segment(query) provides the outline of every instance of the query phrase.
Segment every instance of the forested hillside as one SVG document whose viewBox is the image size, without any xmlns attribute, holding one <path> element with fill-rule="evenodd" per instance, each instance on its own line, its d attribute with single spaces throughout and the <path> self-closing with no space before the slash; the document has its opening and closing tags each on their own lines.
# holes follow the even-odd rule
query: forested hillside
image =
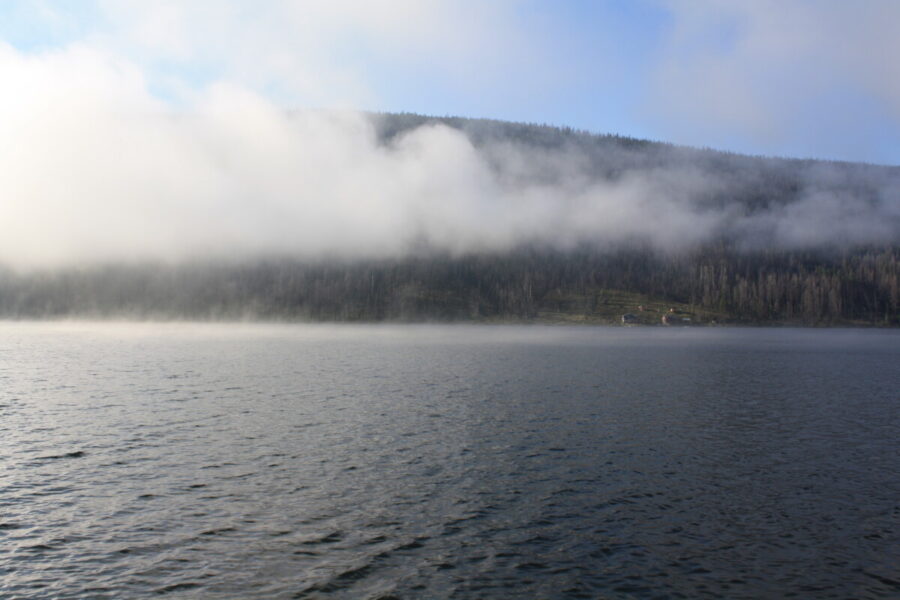
<svg viewBox="0 0 900 600">
<path fill-rule="evenodd" d="M 482 320 L 619 322 L 621 315 L 647 307 L 646 322 L 659 323 L 660 306 L 678 306 L 678 314 L 691 315 L 693 323 L 776 323 L 814 325 L 843 324 L 900 325 L 900 252 L 895 248 L 866 249 L 834 254 L 802 253 L 736 253 L 720 248 L 708 248 L 691 255 L 666 257 L 652 251 L 597 252 L 587 249 L 566 252 L 530 249 L 502 255 L 426 256 L 395 260 L 311 263 L 281 260 L 239 265 L 113 266 L 24 275 L 0 275 L 0 308 L 4 317 L 29 318 L 80 316 L 142 318 L 352 320 Z"/>
<path fill-rule="evenodd" d="M 463 133 L 501 180 L 544 189 L 573 186 L 567 179 L 579 179 L 582 187 L 644 177 L 657 182 L 648 193 L 665 196 L 671 180 L 672 204 L 650 203 L 645 197 L 625 196 L 623 201 L 648 202 L 646 211 L 630 209 L 635 233 L 610 239 L 599 233 L 568 239 L 565 233 L 532 241 L 516 240 L 507 247 L 441 249 L 420 238 L 403 253 L 384 256 L 307 256 L 273 255 L 224 260 L 90 264 L 26 270 L 0 269 L 0 318 L 116 317 L 141 318 L 336 320 L 427 320 L 620 322 L 622 314 L 635 313 L 640 323 L 657 323 L 669 312 L 692 324 L 900 325 L 900 167 L 744 156 L 552 127 L 490 121 L 389 114 L 371 116 L 378 143 L 387 149 L 421 126 L 441 125 Z"/>
</svg>

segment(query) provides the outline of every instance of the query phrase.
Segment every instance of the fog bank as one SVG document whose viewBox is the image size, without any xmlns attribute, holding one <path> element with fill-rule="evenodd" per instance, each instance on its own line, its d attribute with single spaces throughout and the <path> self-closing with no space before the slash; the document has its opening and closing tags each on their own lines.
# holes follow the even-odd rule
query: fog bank
<svg viewBox="0 0 900 600">
<path fill-rule="evenodd" d="M 762 188 L 753 207 L 746 204 L 747 184 L 734 191 L 742 176 L 740 161 L 717 170 L 659 156 L 679 149 L 649 148 L 657 158 L 638 168 L 617 154 L 644 151 L 609 148 L 605 157 L 589 156 L 565 140 L 550 149 L 516 137 L 475 142 L 466 132 L 436 122 L 413 127 L 384 140 L 378 133 L 378 117 L 351 111 L 287 111 L 246 90 L 224 84 L 213 85 L 176 111 L 148 93 L 139 73 L 85 50 L 29 58 L 0 46 L 0 69 L 17 92 L 0 98 L 0 263 L 18 268 L 49 267 L 112 261 L 238 259 L 277 255 L 301 258 L 399 256 L 425 248 L 456 253 L 503 250 L 534 243 L 563 248 L 585 243 L 606 247 L 635 242 L 674 252 L 724 236 L 744 247 L 805 247 L 896 242 L 900 237 L 900 180 L 896 169 L 870 168 L 863 184 L 845 185 L 845 168 L 822 163 L 804 165 L 790 198 L 769 203 Z M 625 166 L 609 172 L 597 168 L 604 160 Z"/>
</svg>

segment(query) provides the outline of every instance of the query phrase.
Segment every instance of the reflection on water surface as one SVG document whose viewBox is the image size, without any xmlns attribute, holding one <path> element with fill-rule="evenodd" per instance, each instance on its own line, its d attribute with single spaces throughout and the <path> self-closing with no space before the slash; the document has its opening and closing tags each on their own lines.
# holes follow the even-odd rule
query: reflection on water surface
<svg viewBox="0 0 900 600">
<path fill-rule="evenodd" d="M 534 327 L 6 323 L 0 326 L 0 591 L 3 597 L 115 598 L 164 593 L 172 597 L 245 598 L 773 597 L 872 598 L 899 594 L 898 552 L 900 336 L 895 331 Z"/>
</svg>

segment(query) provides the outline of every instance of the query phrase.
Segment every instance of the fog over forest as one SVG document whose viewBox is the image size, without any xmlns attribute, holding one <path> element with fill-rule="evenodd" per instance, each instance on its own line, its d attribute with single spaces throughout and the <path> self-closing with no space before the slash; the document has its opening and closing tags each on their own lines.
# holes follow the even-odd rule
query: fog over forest
<svg viewBox="0 0 900 600">
<path fill-rule="evenodd" d="M 587 244 L 601 250 L 635 244 L 677 254 L 723 238 L 738 249 L 805 249 L 893 243 L 900 238 L 900 167 L 748 157 L 554 128 L 487 121 L 336 111 L 285 111 L 246 91 L 218 85 L 183 113 L 122 97 L 121 85 L 107 96 L 101 86 L 72 99 L 63 110 L 45 110 L 25 93 L 3 100 L 7 118 L 0 119 L 0 263 L 17 271 L 114 262 L 237 260 L 278 257 L 301 259 L 399 258 L 425 250 L 450 253 L 501 252 L 532 245 L 564 250 Z"/>
<path fill-rule="evenodd" d="M 286 110 L 245 89 L 215 84 L 179 109 L 150 97 L 139 75 L 126 71 L 85 72 L 95 61 L 78 62 L 77 51 L 33 66 L 0 48 L 0 62 L 20 85 L 17 95 L 0 97 L 0 314 L 14 318 L 85 316 L 144 318 L 276 318 L 316 320 L 384 320 L 583 319 L 609 323 L 641 303 L 657 302 L 652 312 L 675 302 L 689 318 L 712 322 L 857 323 L 900 324 L 900 167 L 748 156 L 539 125 L 461 118 L 332 110 Z"/>
</svg>

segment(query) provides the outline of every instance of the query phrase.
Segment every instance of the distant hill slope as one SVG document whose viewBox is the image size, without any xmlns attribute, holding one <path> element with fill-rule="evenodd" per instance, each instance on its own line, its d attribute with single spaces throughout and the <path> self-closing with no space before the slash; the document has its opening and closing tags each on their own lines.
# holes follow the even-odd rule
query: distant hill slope
<svg viewBox="0 0 900 600">
<path fill-rule="evenodd" d="M 720 179 L 722 183 L 716 195 L 696 200 L 720 204 L 737 200 L 752 210 L 767 207 L 774 203 L 790 203 L 809 184 L 836 193 L 845 193 L 877 202 L 879 192 L 887 191 L 900 195 L 900 167 L 862 163 L 743 155 L 706 148 L 697 148 L 608 134 L 596 134 L 571 128 L 483 119 L 426 116 L 409 113 L 373 113 L 372 117 L 380 140 L 385 143 L 421 126 L 439 124 L 464 132 L 476 147 L 511 144 L 549 152 L 564 152 L 584 160 L 590 172 L 598 179 L 615 179 L 629 172 L 650 171 L 656 169 L 691 170 Z"/>
<path fill-rule="evenodd" d="M 282 256 L 227 262 L 83 265 L 77 268 L 22 272 L 0 270 L 0 318 L 106 317 L 220 319 L 250 318 L 300 320 L 443 320 L 620 323 L 623 314 L 633 314 L 635 323 L 661 324 L 666 313 L 678 324 L 900 325 L 900 167 L 747 156 L 547 126 L 408 114 L 371 114 L 379 144 L 390 146 L 421 126 L 440 125 L 462 132 L 492 167 L 516 185 L 571 186 L 571 177 L 582 187 L 649 175 L 657 182 L 651 193 L 666 194 L 671 181 L 674 207 L 684 206 L 691 218 L 680 226 L 689 231 L 695 218 L 700 228 L 709 214 L 716 217 L 717 234 L 670 251 L 653 241 L 654 232 L 666 232 L 665 215 L 637 212 L 638 218 L 654 222 L 647 237 L 610 245 L 588 241 L 520 243 L 509 249 L 451 252 L 423 245 L 403 256 L 390 258 L 310 259 Z"/>
</svg>

